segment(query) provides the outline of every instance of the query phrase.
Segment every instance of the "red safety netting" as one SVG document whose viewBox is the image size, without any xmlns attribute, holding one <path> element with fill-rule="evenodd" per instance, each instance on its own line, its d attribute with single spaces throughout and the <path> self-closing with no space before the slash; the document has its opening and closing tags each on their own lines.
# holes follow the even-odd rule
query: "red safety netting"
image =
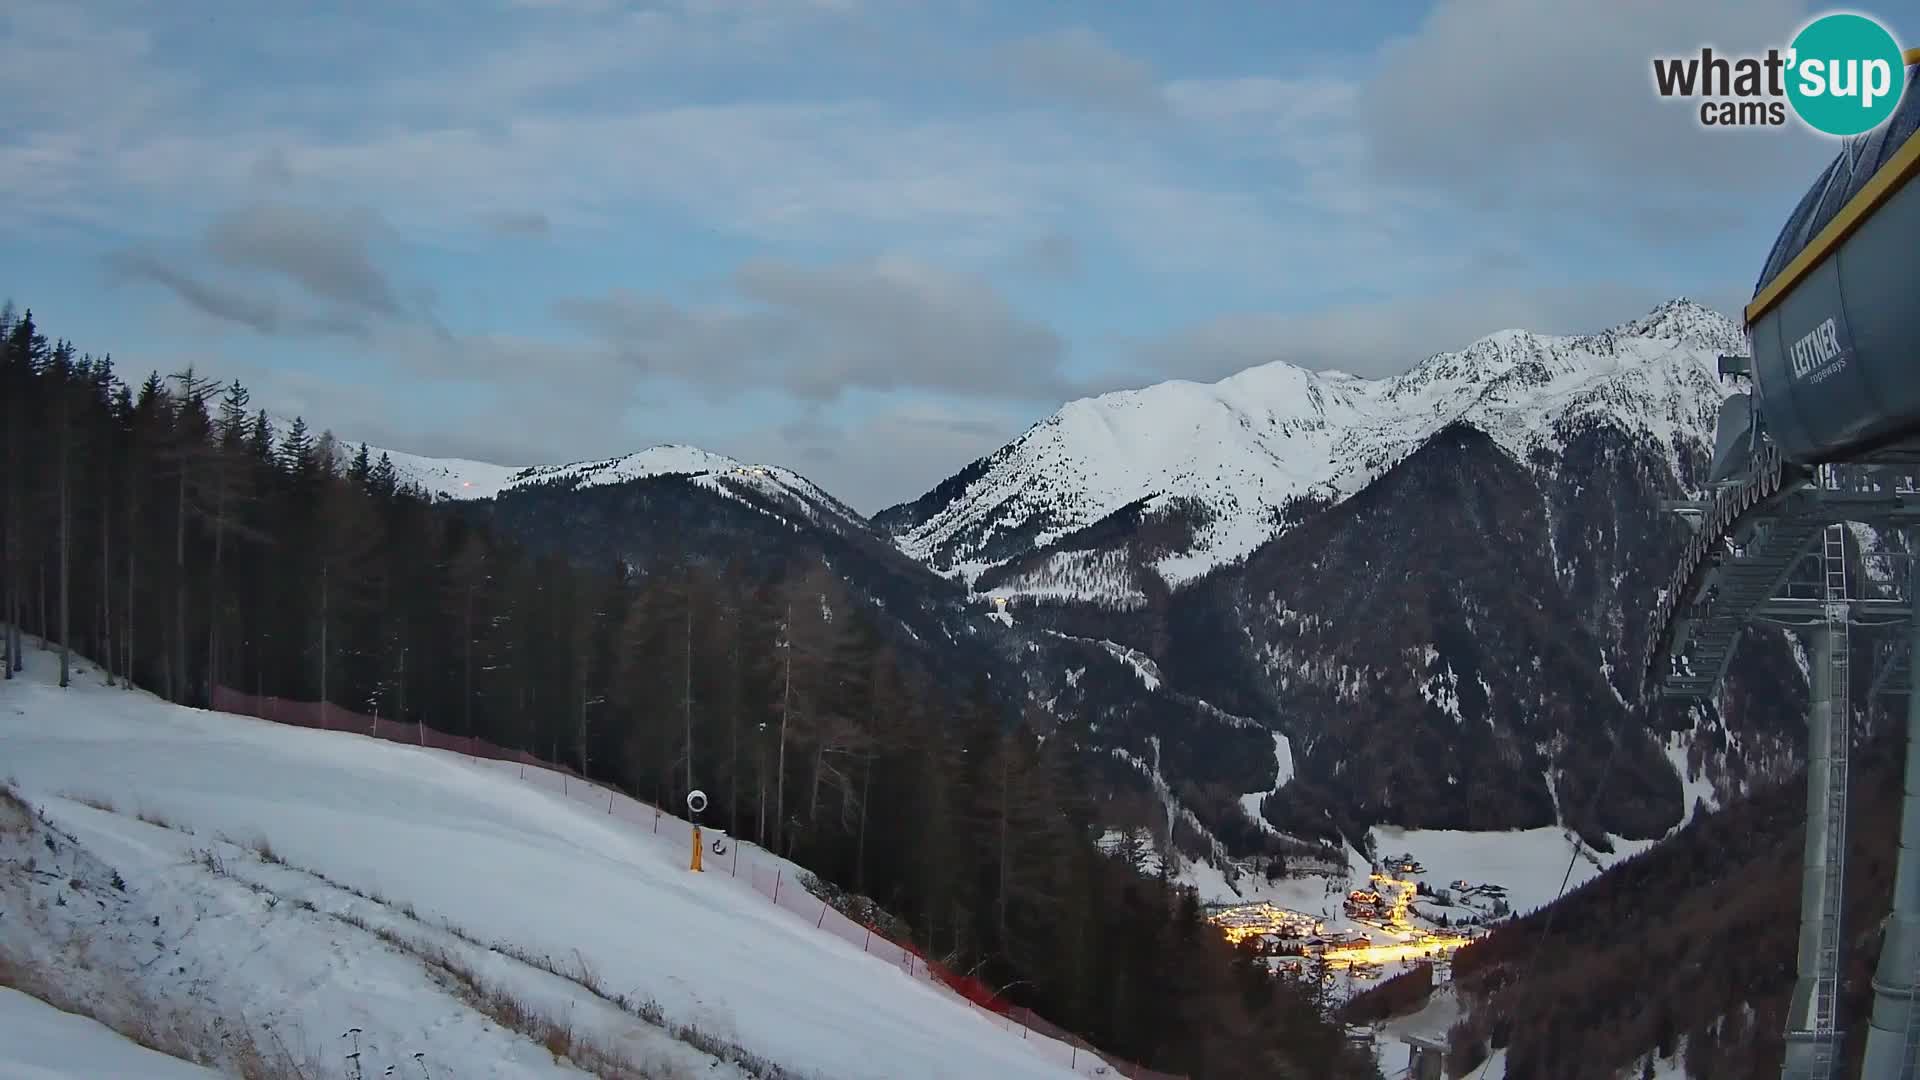
<svg viewBox="0 0 1920 1080">
<path fill-rule="evenodd" d="M 1121 1076 L 1131 1080 L 1187 1080 L 1179 1075 L 1158 1072 L 1103 1054 L 1085 1040 L 1000 997 L 979 979 L 952 971 L 840 912 L 795 881 L 794 866 L 755 845 L 724 838 L 723 852 L 703 851 L 703 870 L 741 880 L 779 907 L 915 978 L 948 992 L 979 1018 L 1032 1044 L 1035 1051 L 1082 1076 Z M 426 726 L 368 716 L 335 706 L 250 695 L 216 685 L 212 697 L 213 709 L 301 727 L 352 732 L 388 741 L 456 752 L 516 773 L 521 780 L 585 804 L 691 850 L 693 824 L 648 803 L 584 779 L 574 771 L 480 739 L 450 735 Z M 703 829 L 703 842 L 723 837 L 717 830 Z"/>
</svg>

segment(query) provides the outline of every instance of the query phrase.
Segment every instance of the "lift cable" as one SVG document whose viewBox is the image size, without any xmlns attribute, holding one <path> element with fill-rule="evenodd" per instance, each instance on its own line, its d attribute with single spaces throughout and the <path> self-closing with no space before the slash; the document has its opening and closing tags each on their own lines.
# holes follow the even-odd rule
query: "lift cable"
<svg viewBox="0 0 1920 1080">
<path fill-rule="evenodd" d="M 1558 901 L 1564 897 L 1583 844 L 1578 832 L 1574 828 L 1572 850 L 1563 879 L 1553 900 L 1546 905 L 1544 922 L 1520 981 L 1523 985 L 1532 978 L 1549 937 L 1558 911 Z M 1619 725 L 1615 725 L 1611 733 L 1611 746 L 1583 820 L 1593 820 L 1615 763 L 1621 742 Z M 1494 1056 L 1491 1052 L 1472 1075 L 1471 1080 L 1480 1080 L 1492 1062 Z M 1559 995 L 1554 995 L 1549 1001 L 1546 1023 L 1549 1027 L 1559 1002 Z"/>
</svg>

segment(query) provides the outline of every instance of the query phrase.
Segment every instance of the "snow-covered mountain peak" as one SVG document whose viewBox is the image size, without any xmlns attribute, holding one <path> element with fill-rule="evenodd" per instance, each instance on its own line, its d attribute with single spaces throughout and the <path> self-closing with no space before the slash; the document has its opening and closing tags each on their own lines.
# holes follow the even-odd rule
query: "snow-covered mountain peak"
<svg viewBox="0 0 1920 1080">
<path fill-rule="evenodd" d="M 434 497 L 455 500 L 485 499 L 538 485 L 560 485 L 587 488 L 673 476 L 684 477 L 717 494 L 738 500 L 748 496 L 764 507 L 769 504 L 817 523 L 831 521 L 838 527 L 864 523 L 864 518 L 802 475 L 780 466 L 745 463 L 731 457 L 684 444 L 662 444 L 614 457 L 550 465 L 510 466 L 450 458 L 433 458 L 370 447 L 373 458 L 387 453 L 400 480 L 418 485 Z"/>
<path fill-rule="evenodd" d="M 1740 326 L 1722 314 L 1685 297 L 1679 297 L 1663 303 L 1644 315 L 1615 328 L 1613 332 L 1619 336 L 1677 341 L 1722 353 L 1743 353 L 1747 351 L 1746 336 Z"/>
<path fill-rule="evenodd" d="M 602 459 L 555 465 L 532 466 L 520 471 L 515 480 L 515 485 L 560 480 L 587 486 L 617 483 L 663 475 L 702 475 L 712 473 L 745 473 L 750 467 L 732 458 L 683 444 L 660 444 L 635 452 Z"/>
<path fill-rule="evenodd" d="M 1278 362 L 1256 366 L 1211 384 L 1175 381 L 1070 402 L 1050 417 L 940 489 L 940 500 L 917 503 L 896 539 L 907 553 L 972 580 L 988 570 L 1055 543 L 1125 507 L 1195 510 L 1192 543 L 1160 557 L 1154 568 L 1176 586 L 1249 553 L 1277 533 L 1285 506 L 1299 497 L 1335 502 L 1364 488 L 1446 425 L 1461 421 L 1485 431 L 1522 463 L 1538 450 L 1557 452 L 1570 434 L 1597 419 L 1654 442 L 1675 460 L 1680 442 L 1707 439 L 1723 391 L 1714 375 L 1716 355 L 1741 337 L 1731 321 L 1688 300 L 1677 298 L 1617 328 L 1582 336 L 1547 335 L 1516 328 L 1491 333 L 1456 351 L 1436 353 L 1400 375 L 1371 380 Z"/>
</svg>

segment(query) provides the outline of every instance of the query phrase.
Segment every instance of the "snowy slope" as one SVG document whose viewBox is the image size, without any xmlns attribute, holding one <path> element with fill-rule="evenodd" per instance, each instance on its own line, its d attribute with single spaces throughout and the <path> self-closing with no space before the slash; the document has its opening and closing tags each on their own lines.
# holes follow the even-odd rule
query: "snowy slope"
<svg viewBox="0 0 1920 1080">
<path fill-rule="evenodd" d="M 383 452 L 388 456 L 400 481 L 418 486 L 434 496 L 455 499 L 477 499 L 493 497 L 511 485 L 525 471 L 524 467 L 499 465 L 463 459 L 424 457 L 394 450 L 387 450 L 369 446 L 371 460 L 377 461 Z"/>
<path fill-rule="evenodd" d="M 12 918 L 0 923 L 0 945 L 57 963 L 61 912 L 86 912 L 106 927 L 88 931 L 97 969 L 118 969 L 156 999 L 189 999 L 273 1033 L 336 1063 L 350 1026 L 392 1063 L 425 1053 L 437 1076 L 560 1076 L 544 1050 L 497 1028 L 448 991 L 411 950 L 440 951 L 634 1059 L 654 1062 L 660 1075 L 747 1076 L 667 1032 L 689 1027 L 807 1077 L 1061 1077 L 1074 1075 L 1060 1044 L 1007 1030 L 945 990 L 815 926 L 814 911 L 772 904 L 742 875 L 688 873 L 683 839 L 634 825 L 599 802 L 544 789 L 505 766 L 346 733 L 314 731 L 172 706 L 145 695 L 101 688 L 97 672 L 83 671 L 66 692 L 51 685 L 51 656 L 33 652 L 27 678 L 0 685 L 0 773 L 58 829 L 58 871 L 0 887 L 59 890 L 72 878 L 75 902 L 33 906 L 55 914 L 37 936 Z M 594 971 L 592 982 L 629 1001 L 656 1003 L 654 1025 L 514 956 Z M 124 876 L 124 892 L 102 884 L 110 873 Z M 274 859 L 249 852 L 264 839 Z"/>
<path fill-rule="evenodd" d="M 1031 533 L 1030 549 L 1046 545 L 1143 499 L 1148 513 L 1194 498 L 1204 505 L 1206 519 L 1190 547 L 1159 558 L 1155 569 L 1176 586 L 1250 552 L 1276 533 L 1278 510 L 1296 496 L 1336 501 L 1359 491 L 1448 424 L 1462 420 L 1486 432 L 1522 462 L 1535 450 L 1556 451 L 1586 420 L 1605 419 L 1673 451 L 1676 441 L 1708 438 L 1724 392 L 1715 379 L 1717 354 L 1745 350 L 1741 331 L 1719 314 L 1681 298 L 1610 331 L 1575 337 L 1506 330 L 1484 337 L 1461 351 L 1436 354 L 1402 375 L 1374 381 L 1275 361 L 1210 384 L 1176 381 L 1074 401 L 962 475 L 972 478 L 938 505 L 917 504 L 925 519 L 911 522 L 897 540 L 910 555 L 972 579 L 1010 557 L 994 541 Z"/>
<path fill-rule="evenodd" d="M 96 1021 L 59 1010 L 23 993 L 0 986 L 0 1077 L 28 1080 L 214 1080 L 218 1073 L 142 1047 Z"/>
</svg>

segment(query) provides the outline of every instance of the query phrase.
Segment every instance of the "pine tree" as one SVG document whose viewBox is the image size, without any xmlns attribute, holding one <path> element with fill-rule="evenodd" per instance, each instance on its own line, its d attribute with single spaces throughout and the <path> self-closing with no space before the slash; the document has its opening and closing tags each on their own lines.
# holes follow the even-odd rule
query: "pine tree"
<svg viewBox="0 0 1920 1080">
<path fill-rule="evenodd" d="M 76 415 L 79 409 L 78 377 L 72 344 L 62 340 L 53 350 L 43 377 L 50 383 L 56 466 L 54 482 L 57 492 L 58 597 L 60 648 L 59 687 L 70 686 L 72 657 L 71 626 L 72 499 L 80 418 Z"/>
<path fill-rule="evenodd" d="M 310 481 L 317 470 L 313 439 L 302 416 L 296 416 L 286 435 L 281 442 L 278 454 L 278 461 L 282 469 L 299 480 Z M 259 423 L 264 425 L 265 417 L 263 412 Z"/>
<path fill-rule="evenodd" d="M 394 496 L 398 486 L 396 472 L 388 454 L 383 452 L 379 460 L 368 473 L 368 485 L 370 490 L 384 498 Z"/>
<path fill-rule="evenodd" d="M 172 377 L 178 385 L 172 444 L 166 455 L 171 466 L 174 492 L 174 522 L 175 554 L 172 574 L 174 589 L 174 621 L 168 675 L 171 699 L 181 703 L 190 699 L 192 679 L 188 661 L 189 579 L 187 544 L 190 518 L 206 511 L 201 500 L 207 480 L 205 473 L 216 452 L 210 442 L 211 422 L 205 406 L 214 384 L 198 375 L 191 366 Z"/>
<path fill-rule="evenodd" d="M 247 442 L 248 453 L 257 464 L 271 466 L 275 461 L 275 433 L 269 417 L 265 410 L 259 410 L 254 418 Z"/>
</svg>

